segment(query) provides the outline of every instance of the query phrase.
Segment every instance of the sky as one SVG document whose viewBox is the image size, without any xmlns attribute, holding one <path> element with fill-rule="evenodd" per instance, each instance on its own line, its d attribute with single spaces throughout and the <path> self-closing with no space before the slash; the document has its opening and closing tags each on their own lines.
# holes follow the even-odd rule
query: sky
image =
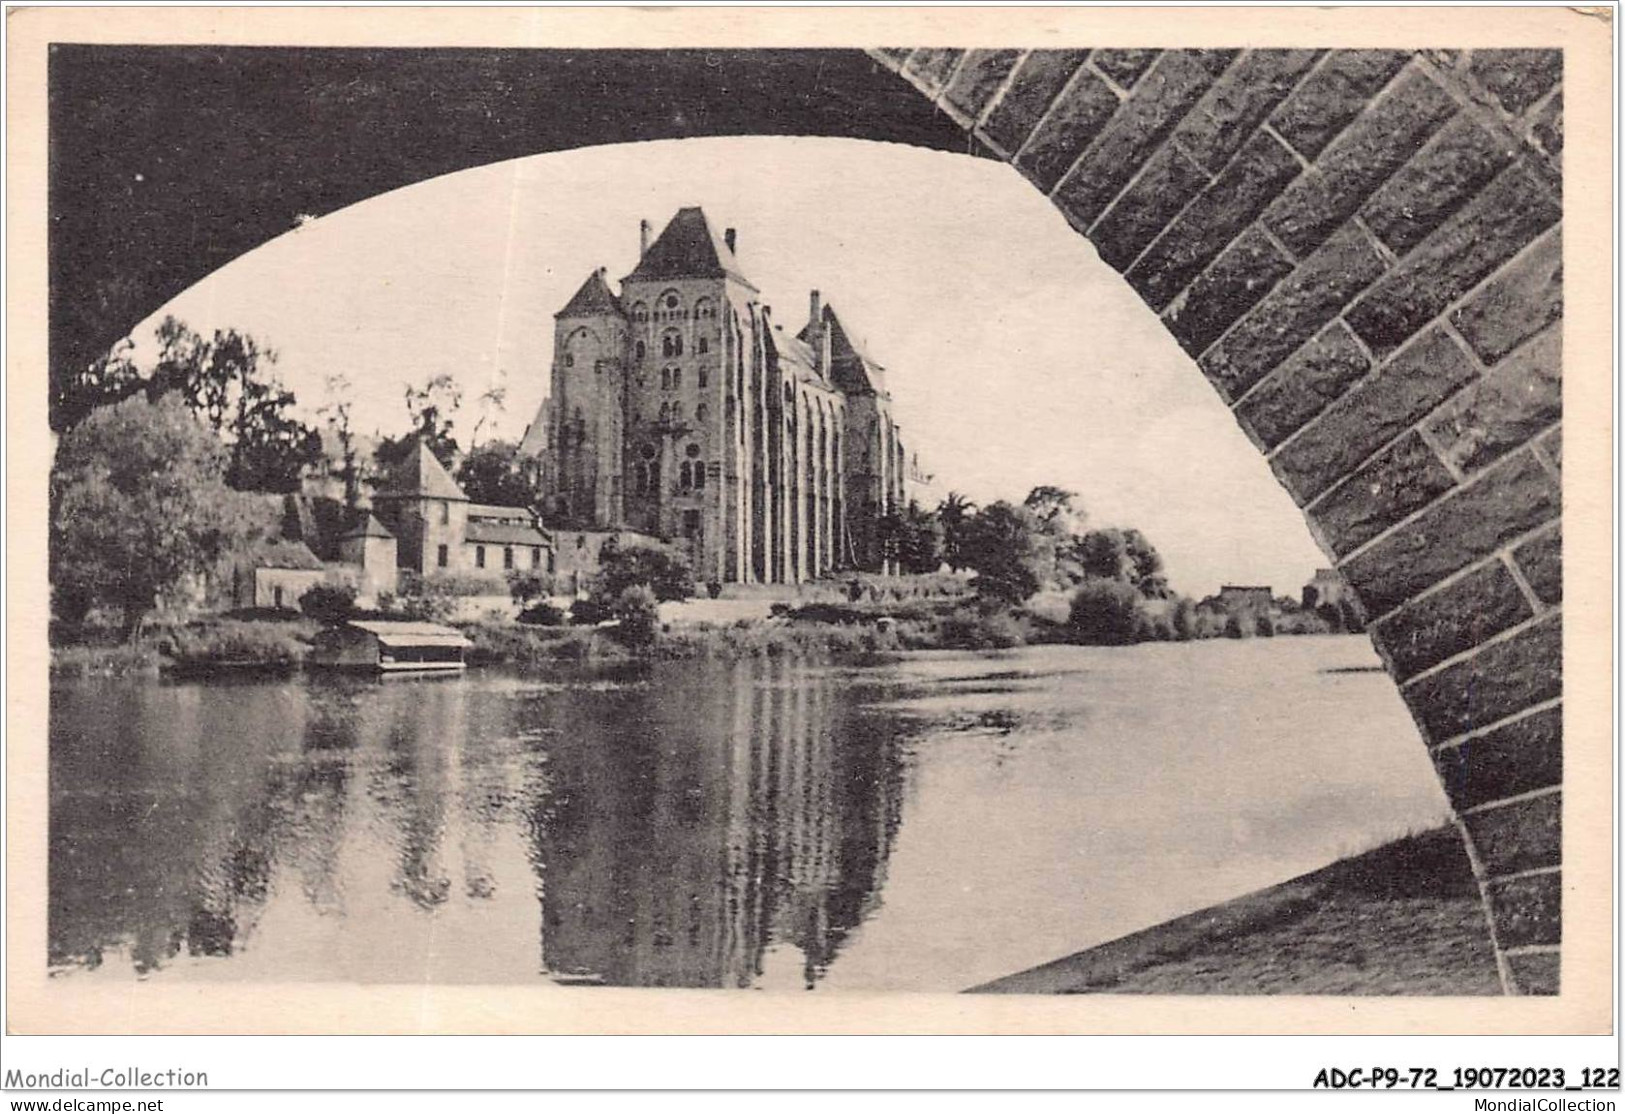
<svg viewBox="0 0 1625 1114">
<path fill-rule="evenodd" d="M 407 426 L 404 390 L 445 372 L 457 378 L 465 398 L 457 429 L 466 435 L 477 417 L 476 398 L 494 386 L 506 388 L 505 407 L 488 413 L 480 437 L 520 437 L 548 390 L 555 313 L 593 269 L 605 266 L 613 286 L 635 266 L 640 218 L 660 229 L 681 206 L 701 205 L 717 228 L 737 228 L 739 262 L 781 324 L 796 330 L 806 320 L 808 291 L 816 287 L 888 372 L 895 412 L 937 495 L 955 489 L 980 503 L 1021 498 L 1036 484 L 1076 490 L 1090 526 L 1137 526 L 1162 552 L 1174 588 L 1201 597 L 1224 583 L 1267 584 L 1294 596 L 1324 560 L 1297 510 L 1198 370 L 1129 287 L 1013 168 L 995 161 L 863 140 L 749 137 L 666 141 L 591 148 L 493 164 L 396 190 L 297 227 L 201 280 L 133 330 L 139 360 L 157 322 L 170 313 L 201 332 L 237 327 L 278 352 L 276 371 L 309 418 L 325 402 L 328 377 L 341 372 L 354 383 L 359 427 L 397 433 Z"/>
</svg>

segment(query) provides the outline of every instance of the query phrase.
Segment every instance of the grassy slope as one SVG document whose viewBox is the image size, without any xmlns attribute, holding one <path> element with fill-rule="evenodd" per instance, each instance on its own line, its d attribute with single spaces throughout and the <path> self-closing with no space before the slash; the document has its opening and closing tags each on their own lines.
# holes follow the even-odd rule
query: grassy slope
<svg viewBox="0 0 1625 1114">
<path fill-rule="evenodd" d="M 978 992 L 1029 993 L 1388 995 L 1498 995 L 1501 991 L 1483 909 L 1460 838 L 1453 828 L 1443 828 L 1400 840 L 1281 884 L 973 989 Z"/>
</svg>

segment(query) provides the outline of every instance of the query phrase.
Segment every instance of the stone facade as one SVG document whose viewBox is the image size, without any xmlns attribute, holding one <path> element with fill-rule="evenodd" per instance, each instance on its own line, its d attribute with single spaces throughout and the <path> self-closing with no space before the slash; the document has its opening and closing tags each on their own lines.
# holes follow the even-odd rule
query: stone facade
<svg viewBox="0 0 1625 1114">
<path fill-rule="evenodd" d="M 563 530 L 630 531 L 661 538 L 685 554 L 700 581 L 798 583 L 842 569 L 883 570 L 887 565 L 876 524 L 903 503 L 908 460 L 881 367 L 864 353 L 836 313 L 813 291 L 805 325 L 793 334 L 778 323 L 738 264 L 734 229 L 719 236 L 700 208 L 682 209 L 651 244 L 645 223 L 638 264 L 614 293 L 601 270 L 592 274 L 557 316 L 550 393 L 522 442 L 520 453 L 539 457 L 548 524 Z"/>
<path fill-rule="evenodd" d="M 1562 626 L 1561 605 L 1562 52 L 1557 50 L 1393 51 L 1381 50 L 968 50 L 920 48 L 870 52 L 1039 188 L 1147 302 L 1217 390 L 1295 500 L 1358 603 L 1439 770 L 1484 890 L 1504 982 L 1512 992 L 1556 993 L 1560 939 Z"/>
</svg>

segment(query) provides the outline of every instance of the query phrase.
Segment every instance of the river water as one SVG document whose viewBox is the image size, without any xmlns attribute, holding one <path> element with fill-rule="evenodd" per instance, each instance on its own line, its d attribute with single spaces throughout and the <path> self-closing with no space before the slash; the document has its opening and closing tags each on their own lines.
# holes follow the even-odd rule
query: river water
<svg viewBox="0 0 1625 1114">
<path fill-rule="evenodd" d="M 53 975 L 75 979 L 521 983 L 543 981 L 643 986 L 960 990 L 1294 876 L 1446 817 L 1446 805 L 1411 721 L 1365 638 L 1356 636 L 1144 645 L 1130 648 L 1038 647 L 994 654 L 926 653 L 863 669 L 772 659 L 727 663 L 684 662 L 568 675 L 476 669 L 459 678 L 365 680 L 322 677 L 233 682 L 61 681 L 52 687 L 49 940 Z"/>
</svg>

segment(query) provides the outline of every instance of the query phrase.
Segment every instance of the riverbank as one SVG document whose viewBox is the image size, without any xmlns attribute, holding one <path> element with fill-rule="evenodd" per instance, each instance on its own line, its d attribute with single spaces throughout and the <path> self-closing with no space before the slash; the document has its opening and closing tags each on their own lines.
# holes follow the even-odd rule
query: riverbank
<svg viewBox="0 0 1625 1114">
<path fill-rule="evenodd" d="M 1305 995 L 1498 995 L 1502 992 L 1481 898 L 1459 835 L 1451 826 L 1403 838 L 1289 881 L 974 988 L 978 993 Z"/>
<path fill-rule="evenodd" d="M 1042 595 L 1017 606 L 989 604 L 937 577 L 923 584 L 869 592 L 861 600 L 837 600 L 831 592 L 788 600 L 693 600 L 662 605 L 660 631 L 651 643 L 631 648 L 618 639 L 613 626 L 531 624 L 495 618 L 450 623 L 470 637 L 469 666 L 694 659 L 699 658 L 795 657 L 824 661 L 870 661 L 880 656 L 915 650 L 1005 650 L 1027 645 L 1091 643 L 1088 634 L 1069 622 L 1066 610 Z M 52 645 L 51 675 L 77 677 L 299 669 L 321 624 L 296 612 L 263 612 L 155 626 L 136 644 L 119 643 L 111 632 L 94 633 Z M 1169 622 L 1128 641 L 1181 641 Z"/>
</svg>

